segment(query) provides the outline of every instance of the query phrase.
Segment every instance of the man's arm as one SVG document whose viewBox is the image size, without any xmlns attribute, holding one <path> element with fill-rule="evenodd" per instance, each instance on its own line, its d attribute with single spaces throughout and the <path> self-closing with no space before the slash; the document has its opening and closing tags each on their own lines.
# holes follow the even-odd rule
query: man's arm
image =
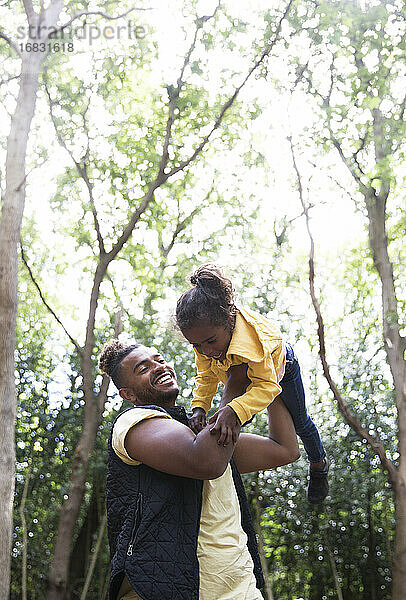
<svg viewBox="0 0 406 600">
<path fill-rule="evenodd" d="M 271 469 L 297 460 L 300 454 L 293 422 L 288 411 L 280 398 L 276 398 L 267 408 L 268 416 L 268 437 L 251 434 L 240 434 L 234 453 L 234 458 L 239 471 L 243 473 L 251 472 L 263 469 Z M 250 382 L 247 372 L 247 364 L 243 364 L 230 368 L 224 392 L 229 400 L 243 394 Z"/>
<path fill-rule="evenodd" d="M 237 467 L 241 473 L 245 473 L 252 472 L 263 469 L 269 469 L 293 462 L 299 458 L 300 454 L 296 435 L 292 419 L 287 409 L 280 398 L 276 398 L 268 408 L 269 437 L 264 437 L 252 434 L 240 434 L 234 453 L 234 457 Z"/>
<path fill-rule="evenodd" d="M 217 444 L 217 436 L 211 435 L 208 427 L 196 435 L 186 426 L 174 420 L 156 417 L 141 422 L 130 429 L 125 438 L 125 448 L 130 457 L 160 471 L 175 475 L 200 479 L 214 479 L 223 474 L 232 455 L 235 445 L 230 443 L 226 446 Z"/>
<path fill-rule="evenodd" d="M 227 404 L 235 411 L 241 423 L 248 421 L 256 414 L 267 408 L 271 403 L 281 392 L 281 388 L 277 381 L 277 375 L 274 363 L 264 360 L 258 363 L 248 364 L 247 375 L 250 387 L 248 391 L 244 390 L 241 394 L 230 397 L 230 395 L 225 388 L 220 406 Z"/>
</svg>

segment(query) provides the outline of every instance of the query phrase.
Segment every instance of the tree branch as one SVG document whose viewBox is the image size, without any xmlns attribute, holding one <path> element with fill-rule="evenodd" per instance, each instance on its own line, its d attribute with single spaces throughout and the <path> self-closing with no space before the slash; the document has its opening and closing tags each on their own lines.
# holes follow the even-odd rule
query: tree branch
<svg viewBox="0 0 406 600">
<path fill-rule="evenodd" d="M 168 162 L 169 156 L 169 146 L 174 118 L 174 112 L 184 83 L 183 79 L 185 70 L 190 62 L 190 59 L 196 45 L 198 34 L 204 23 L 214 18 L 215 18 L 221 4 L 219 1 L 213 13 L 196 19 L 196 26 L 192 42 L 185 56 L 183 64 L 177 82 L 177 86 L 174 91 L 168 85 L 169 104 L 168 117 L 166 127 L 165 136 L 162 154 L 158 172 L 158 177 L 162 177 Z"/>
<path fill-rule="evenodd" d="M 105 250 L 104 241 L 102 236 L 96 207 L 93 194 L 93 185 L 90 181 L 87 171 L 87 164 L 85 163 L 82 165 L 78 163 L 75 163 L 78 171 L 87 186 L 91 208 L 92 213 L 94 222 L 94 225 L 98 242 L 100 254 L 103 255 L 106 253 Z"/>
<path fill-rule="evenodd" d="M 0 88 L 3 85 L 5 85 L 11 81 L 16 80 L 14 79 L 19 79 L 20 76 L 19 75 L 15 75 L 15 76 L 10 77 L 6 79 L 0 81 Z"/>
<path fill-rule="evenodd" d="M 103 374 L 101 384 L 98 392 L 96 396 L 96 399 L 100 413 L 103 412 L 104 407 L 107 397 L 108 390 L 110 382 L 110 378 L 107 374 Z M 115 338 L 118 338 L 122 330 L 122 314 L 124 309 L 119 299 L 120 307 L 115 314 L 114 335 Z M 108 276 L 113 288 L 115 294 L 114 284 L 110 276 Z"/>
<path fill-rule="evenodd" d="M 82 349 L 78 343 L 69 333 L 58 316 L 57 316 L 55 312 L 50 306 L 46 300 L 38 283 L 35 278 L 33 273 L 27 261 L 24 251 L 23 246 L 21 240 L 20 243 L 21 257 L 24 264 L 28 271 L 30 277 L 39 294 L 40 298 L 44 305 L 51 314 L 62 328 L 72 343 L 75 347 L 79 355 L 82 355 Z"/>
<path fill-rule="evenodd" d="M 406 95 L 405 95 L 402 102 L 401 107 L 400 105 L 400 110 L 399 121 L 402 122 L 404 118 L 405 113 L 406 101 Z"/>
<path fill-rule="evenodd" d="M 309 64 L 309 60 L 308 60 L 305 65 L 302 65 L 299 70 L 295 81 L 290 90 L 291 95 L 292 94 L 297 86 L 299 84 L 303 77 L 306 71 Z"/>
<path fill-rule="evenodd" d="M 361 138 L 359 147 L 357 149 L 353 154 L 353 158 L 360 172 L 362 172 L 360 165 L 358 161 L 358 154 L 364 149 L 368 135 L 368 129 L 366 129 L 365 135 Z"/>
<path fill-rule="evenodd" d="M 23 3 L 27 18 L 29 24 L 33 24 L 34 19 L 37 15 L 33 7 L 32 0 L 23 0 Z"/>
<path fill-rule="evenodd" d="M 193 40 L 185 57 L 177 83 L 177 87 L 173 93 L 169 85 L 168 87 L 169 103 L 168 116 L 166 125 L 165 136 L 161 158 L 158 170 L 158 174 L 157 177 L 163 177 L 165 169 L 167 165 L 169 157 L 169 146 L 174 118 L 174 114 L 182 87 L 183 87 L 183 78 L 184 72 L 190 60 L 191 55 L 195 47 L 199 30 L 202 25 L 198 25 L 195 30 L 194 36 Z"/>
<path fill-rule="evenodd" d="M 354 201 L 354 199 L 350 192 L 343 183 L 342 183 L 331 174 L 331 170 L 330 169 L 326 176 L 351 200 L 352 201 Z M 309 160 L 309 163 L 313 168 L 316 172 L 319 168 L 319 166 L 315 163 Z M 304 213 L 302 212 L 301 217 Z"/>
<path fill-rule="evenodd" d="M 117 20 L 123 18 L 132 12 L 137 11 L 146 11 L 153 10 L 153 8 L 136 8 L 134 7 L 116 16 L 107 14 L 103 11 L 90 11 L 84 10 L 79 12 L 74 15 L 65 23 L 59 27 L 53 30 L 52 35 L 54 35 L 62 31 L 69 26 L 76 20 L 84 16 L 90 16 L 94 15 L 96 16 L 100 16 L 107 20 Z"/>
<path fill-rule="evenodd" d="M 362 181 L 360 176 L 364 174 L 360 169 L 361 175 L 360 175 L 351 163 L 350 159 L 346 157 L 344 153 L 341 145 L 337 138 L 334 135 L 332 131 L 330 121 L 328 121 L 328 126 L 331 140 L 334 146 L 338 152 L 343 162 L 351 174 L 358 184 L 363 193 L 368 193 L 368 189 L 366 185 Z M 357 161 L 354 162 L 358 165 Z"/>
<path fill-rule="evenodd" d="M 331 125 L 330 100 L 333 89 L 334 81 L 333 73 L 334 57 L 333 55 L 333 60 L 330 66 L 330 88 L 327 96 L 325 97 L 320 93 L 316 91 L 317 95 L 322 99 L 324 110 L 325 108 L 327 119 L 327 124 L 331 141 L 338 152 L 343 162 L 359 185 L 361 187 L 366 189 L 366 187 L 361 180 L 361 176 L 364 174 L 358 162 L 357 157 L 359 150 L 360 152 L 361 146 L 353 155 L 353 160 L 356 166 L 356 169 L 347 156 L 346 158 L 340 143 L 334 134 Z"/>
<path fill-rule="evenodd" d="M 166 177 L 157 178 L 150 184 L 150 186 L 148 190 L 141 200 L 139 206 L 133 213 L 129 221 L 123 230 L 120 236 L 109 252 L 106 253 L 107 265 L 115 258 L 129 238 L 136 224 L 154 197 L 155 190 L 161 186 L 166 181 Z"/>
<path fill-rule="evenodd" d="M 325 97 L 325 101 L 328 107 L 330 106 L 330 102 L 332 93 L 334 86 L 334 66 L 335 56 L 333 53 L 332 60 L 329 67 L 330 73 L 330 84 L 328 93 L 326 99 Z"/>
<path fill-rule="evenodd" d="M 188 215 L 178 222 L 177 226 L 173 234 L 170 243 L 163 250 L 164 257 L 167 258 L 175 243 L 176 239 L 179 235 L 202 209 L 202 203 L 192 211 Z M 212 188 L 206 197 L 207 198 L 213 190 Z"/>
<path fill-rule="evenodd" d="M 178 218 L 176 227 L 172 235 L 172 237 L 168 245 L 166 247 L 161 241 L 160 245 L 160 249 L 164 260 L 166 260 L 175 243 L 178 236 L 201 210 L 204 205 L 205 201 L 209 198 L 212 193 L 214 189 L 214 181 L 211 187 L 202 201 L 198 206 L 182 219 Z"/>
<path fill-rule="evenodd" d="M 182 162 L 179 166 L 174 168 L 166 175 L 166 179 L 185 169 L 190 163 L 194 161 L 208 143 L 213 133 L 217 130 L 221 123 L 225 114 L 233 104 L 239 93 L 256 70 L 264 61 L 269 55 L 279 38 L 282 24 L 288 13 L 294 0 L 290 0 L 284 12 L 279 21 L 273 38 L 271 41 L 262 53 L 259 59 L 255 62 L 242 82 L 235 90 L 233 93 L 223 106 L 211 130 L 203 139 L 190 157 Z"/>
<path fill-rule="evenodd" d="M 405 115 L 406 103 L 406 95 L 405 95 L 399 107 L 399 120 L 398 118 L 399 123 L 403 123 Z M 396 144 L 396 139 L 393 143 L 393 147 L 392 152 L 394 154 L 399 148 L 402 144 L 405 138 L 401 136 L 401 137 L 397 143 Z"/>
<path fill-rule="evenodd" d="M 215 17 L 217 13 L 221 6 L 221 0 L 219 0 L 217 5 L 214 11 L 211 15 L 205 15 L 196 19 L 196 23 L 198 24 L 202 24 Z"/>
<path fill-rule="evenodd" d="M 312 86 L 315 90 L 315 94 L 321 99 L 325 112 L 326 110 L 327 124 L 331 141 L 338 152 L 343 162 L 362 190 L 367 190 L 367 186 L 362 182 L 361 177 L 363 175 L 365 176 L 358 161 L 358 154 L 364 146 L 366 140 L 367 132 L 361 142 L 360 147 L 353 153 L 352 157 L 354 165 L 351 161 L 345 154 L 340 143 L 334 134 L 331 125 L 331 116 L 329 112 L 330 108 L 330 100 L 333 89 L 334 81 L 333 73 L 334 57 L 330 67 L 330 87 L 327 96 L 323 96 L 313 85 L 313 81 L 310 73 L 308 72 L 307 80 L 310 86 Z"/>
<path fill-rule="evenodd" d="M 111 249 L 109 253 L 107 253 L 108 263 L 110 263 L 120 251 L 128 239 L 132 232 L 136 223 L 154 197 L 155 190 L 168 180 L 172 173 L 166 173 L 164 172 L 168 162 L 169 154 L 169 147 L 174 117 L 174 113 L 183 84 L 183 79 L 184 73 L 196 44 L 198 33 L 202 26 L 202 23 L 197 22 L 193 39 L 183 62 L 175 90 L 168 88 L 169 100 L 168 114 L 165 132 L 165 137 L 160 161 L 157 174 L 154 181 L 150 185 L 148 190 L 141 200 L 138 207 L 123 230 L 121 235 Z M 218 9 L 218 6 L 212 15 L 206 17 L 206 21 L 214 17 Z"/>
<path fill-rule="evenodd" d="M 18 46 L 7 34 L 2 31 L 0 31 L 0 39 L 1 39 L 5 40 L 8 44 L 17 54 L 21 59 L 22 56 L 21 52 Z"/>
<path fill-rule="evenodd" d="M 374 453 L 378 455 L 382 465 L 386 470 L 393 486 L 396 484 L 398 477 L 397 471 L 391 460 L 388 457 L 380 439 L 371 435 L 367 428 L 363 427 L 360 421 L 352 412 L 343 397 L 332 377 L 330 371 L 326 356 L 325 338 L 324 329 L 324 323 L 319 302 L 316 296 L 314 280 L 315 279 L 314 260 L 314 241 L 310 227 L 310 221 L 308 207 L 305 202 L 303 195 L 303 188 L 300 173 L 296 161 L 293 143 L 291 138 L 289 138 L 291 150 L 293 165 L 296 175 L 300 200 L 306 219 L 306 226 L 310 242 L 309 265 L 309 281 L 310 293 L 317 320 L 319 345 L 319 353 L 322 364 L 323 372 L 340 410 L 347 422 L 351 427 L 359 436 L 367 441 Z"/>
<path fill-rule="evenodd" d="M 48 87 L 47 76 L 47 70 L 45 66 L 44 71 L 44 84 L 50 107 L 50 114 L 57 138 L 60 144 L 66 151 L 75 165 L 78 172 L 84 181 L 88 191 L 91 209 L 93 217 L 95 229 L 99 247 L 100 254 L 104 256 L 105 252 L 104 240 L 102 236 L 96 207 L 93 194 L 93 186 L 88 176 L 86 160 L 89 152 L 89 138 L 85 114 L 89 105 L 88 103 L 82 115 L 88 143 L 84 158 L 82 162 L 77 161 L 59 131 L 53 109 L 57 103 L 53 101 Z"/>
</svg>

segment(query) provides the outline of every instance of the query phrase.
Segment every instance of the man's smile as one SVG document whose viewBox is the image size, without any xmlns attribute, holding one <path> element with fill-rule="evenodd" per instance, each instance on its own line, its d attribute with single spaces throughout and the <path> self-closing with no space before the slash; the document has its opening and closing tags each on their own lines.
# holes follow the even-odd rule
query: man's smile
<svg viewBox="0 0 406 600">
<path fill-rule="evenodd" d="M 156 377 L 153 380 L 153 385 L 166 385 L 170 383 L 176 382 L 174 375 L 171 371 L 167 371 L 165 372 L 160 374 Z"/>
</svg>

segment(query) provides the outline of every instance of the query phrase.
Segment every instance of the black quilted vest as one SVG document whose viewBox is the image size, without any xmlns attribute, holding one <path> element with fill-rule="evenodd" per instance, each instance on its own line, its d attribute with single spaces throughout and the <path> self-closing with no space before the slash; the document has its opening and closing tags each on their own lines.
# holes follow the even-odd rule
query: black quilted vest
<svg viewBox="0 0 406 600">
<path fill-rule="evenodd" d="M 108 466 L 106 490 L 109 544 L 111 557 L 110 600 L 116 600 L 125 573 L 136 592 L 145 600 L 199 600 L 199 567 L 196 553 L 201 511 L 203 481 L 166 474 L 142 464 L 135 467 L 124 463 L 114 452 L 111 441 L 111 432 L 108 445 Z M 237 493 L 240 502 L 242 526 L 248 537 L 248 547 L 254 562 L 254 571 L 257 581 L 257 587 L 262 587 L 264 583 L 251 516 L 241 478 L 232 460 L 232 470 Z M 146 406 L 169 414 L 177 420 L 187 425 L 188 420 L 183 407 L 171 407 L 164 409 L 157 406 Z"/>
</svg>

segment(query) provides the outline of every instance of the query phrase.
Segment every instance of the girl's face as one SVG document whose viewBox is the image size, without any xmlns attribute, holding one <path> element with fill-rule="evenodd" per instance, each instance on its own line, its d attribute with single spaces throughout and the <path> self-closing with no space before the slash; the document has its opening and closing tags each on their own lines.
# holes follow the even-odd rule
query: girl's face
<svg viewBox="0 0 406 600">
<path fill-rule="evenodd" d="M 197 352 L 215 360 L 223 361 L 225 359 L 226 353 L 232 337 L 232 333 L 229 327 L 225 326 L 218 326 L 212 325 L 207 322 L 200 322 L 195 325 L 183 331 L 182 332 L 184 336 L 193 346 Z"/>
</svg>

